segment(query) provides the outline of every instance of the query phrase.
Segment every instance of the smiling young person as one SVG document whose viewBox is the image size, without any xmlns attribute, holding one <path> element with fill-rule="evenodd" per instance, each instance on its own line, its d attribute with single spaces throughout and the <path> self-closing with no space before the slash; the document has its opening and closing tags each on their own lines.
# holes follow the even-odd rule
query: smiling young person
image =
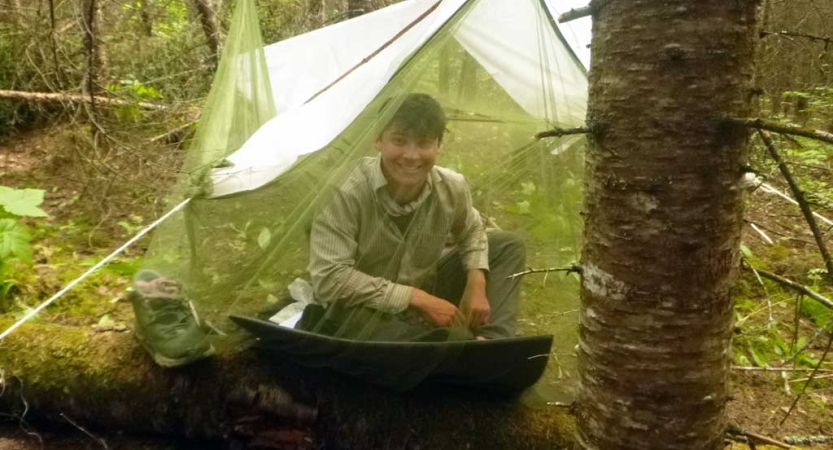
<svg viewBox="0 0 833 450">
<path fill-rule="evenodd" d="M 313 221 L 310 238 L 310 272 L 316 297 L 329 306 L 323 318 L 302 320 L 302 328 L 354 339 L 405 341 L 512 337 L 518 307 L 519 280 L 506 279 L 509 275 L 524 270 L 524 245 L 514 234 L 505 232 L 486 232 L 479 213 L 473 208 L 470 190 L 463 176 L 453 171 L 434 165 L 442 149 L 447 118 L 438 102 L 426 94 L 408 94 L 373 143 L 379 155 L 364 158 L 342 183 L 333 187 L 331 194 Z"/>
</svg>

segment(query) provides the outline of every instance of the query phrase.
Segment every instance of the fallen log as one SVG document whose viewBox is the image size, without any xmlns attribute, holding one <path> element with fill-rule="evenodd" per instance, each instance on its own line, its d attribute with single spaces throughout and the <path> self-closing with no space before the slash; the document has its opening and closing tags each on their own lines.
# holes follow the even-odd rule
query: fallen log
<svg viewBox="0 0 833 450">
<path fill-rule="evenodd" d="M 20 100 L 33 102 L 50 103 L 72 102 L 73 103 L 91 103 L 91 96 L 71 93 L 48 93 L 30 92 L 6 90 L 0 90 L 0 99 L 13 100 Z M 169 106 L 146 102 L 136 101 L 130 101 L 114 98 L 95 96 L 95 104 L 107 106 L 134 106 L 145 109 L 159 111 L 165 111 L 171 109 Z"/>
<path fill-rule="evenodd" d="M 257 351 L 249 350 L 219 356 L 174 371 L 156 366 L 129 333 L 99 332 L 89 329 L 31 322 L 0 342 L 0 412 L 20 414 L 24 399 L 30 414 L 62 422 L 61 413 L 91 429 L 122 430 L 133 433 L 162 433 L 196 438 L 227 439 L 248 426 L 253 415 L 265 417 L 259 426 L 263 430 L 265 422 L 268 432 L 308 430 L 317 442 L 334 443 L 345 449 L 402 448 L 457 449 L 461 448 L 552 449 L 570 446 L 574 420 L 564 408 L 526 407 L 514 399 L 492 398 L 487 394 L 423 386 L 406 393 L 389 392 L 325 370 L 304 368 L 293 364 L 269 361 Z M 11 324 L 11 320 L 0 318 L 0 329 Z"/>
</svg>

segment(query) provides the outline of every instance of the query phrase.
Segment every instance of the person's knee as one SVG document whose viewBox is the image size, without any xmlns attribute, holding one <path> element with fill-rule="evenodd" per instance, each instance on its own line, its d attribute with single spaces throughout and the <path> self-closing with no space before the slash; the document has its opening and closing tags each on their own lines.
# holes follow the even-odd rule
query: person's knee
<svg viewBox="0 0 833 450">
<path fill-rule="evenodd" d="M 488 234 L 490 250 L 493 249 L 498 251 L 503 254 L 510 256 L 514 259 L 518 259 L 523 262 L 526 257 L 526 247 L 523 238 L 517 233 L 506 231 L 495 231 Z"/>
</svg>

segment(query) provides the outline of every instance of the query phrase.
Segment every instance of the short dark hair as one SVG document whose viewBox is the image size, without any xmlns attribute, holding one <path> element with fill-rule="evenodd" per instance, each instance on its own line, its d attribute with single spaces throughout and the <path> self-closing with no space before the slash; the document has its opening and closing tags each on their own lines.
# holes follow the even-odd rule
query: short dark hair
<svg viewBox="0 0 833 450">
<path fill-rule="evenodd" d="M 422 93 L 412 93 L 406 95 L 398 108 L 380 134 L 394 127 L 421 139 L 437 139 L 441 144 L 446 127 L 447 118 L 440 104 L 430 95 Z"/>
</svg>

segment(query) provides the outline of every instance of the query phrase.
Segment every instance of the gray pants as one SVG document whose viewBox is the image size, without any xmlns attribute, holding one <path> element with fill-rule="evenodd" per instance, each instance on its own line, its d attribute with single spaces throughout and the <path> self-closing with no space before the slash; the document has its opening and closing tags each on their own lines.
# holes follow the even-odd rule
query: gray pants
<svg viewBox="0 0 833 450">
<path fill-rule="evenodd" d="M 490 322 L 475 330 L 475 334 L 491 338 L 502 338 L 514 336 L 520 286 L 520 277 L 510 281 L 508 277 L 525 269 L 525 248 L 522 240 L 514 233 L 502 231 L 487 232 L 489 251 L 489 263 L 490 269 L 486 276 L 487 282 L 487 296 L 491 310 Z M 459 253 L 453 251 L 438 261 L 438 272 L 435 287 L 429 293 L 458 305 L 462 297 L 466 284 L 466 276 Z"/>
<path fill-rule="evenodd" d="M 342 307 L 337 303 L 330 306 L 327 310 L 307 308 L 299 325 L 300 329 L 348 339 L 380 341 L 436 341 L 473 339 L 475 335 L 490 338 L 513 337 L 518 309 L 520 278 L 508 279 L 512 274 L 525 270 L 525 248 L 522 240 L 514 233 L 501 231 L 487 232 L 489 251 L 489 271 L 486 275 L 487 283 L 487 295 L 491 310 L 491 319 L 486 325 L 474 330 L 462 329 L 458 327 L 435 327 L 423 319 L 417 312 L 410 308 L 399 315 L 385 314 L 367 307 Z M 428 292 L 459 306 L 466 284 L 467 277 L 459 253 L 455 250 L 446 255 L 438 261 L 437 276 L 434 287 Z"/>
</svg>

